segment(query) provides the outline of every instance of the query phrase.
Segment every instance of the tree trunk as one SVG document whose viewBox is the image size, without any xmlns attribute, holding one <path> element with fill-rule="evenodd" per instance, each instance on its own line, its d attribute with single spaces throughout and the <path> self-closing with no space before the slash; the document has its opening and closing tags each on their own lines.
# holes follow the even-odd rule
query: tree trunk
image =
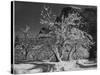
<svg viewBox="0 0 100 75">
<path fill-rule="evenodd" d="M 55 46 L 53 46 L 53 51 L 56 56 L 58 61 L 61 62 L 62 62 L 60 55 L 58 51 L 58 48 Z"/>
</svg>

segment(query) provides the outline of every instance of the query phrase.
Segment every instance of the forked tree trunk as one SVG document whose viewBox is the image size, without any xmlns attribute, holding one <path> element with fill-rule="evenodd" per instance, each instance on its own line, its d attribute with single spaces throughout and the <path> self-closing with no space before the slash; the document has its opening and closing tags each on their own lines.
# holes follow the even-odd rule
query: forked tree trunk
<svg viewBox="0 0 100 75">
<path fill-rule="evenodd" d="M 53 51 L 56 56 L 58 61 L 61 62 L 62 62 L 60 55 L 58 51 L 58 48 L 55 46 L 53 46 Z"/>
<path fill-rule="evenodd" d="M 68 59 L 66 60 L 70 61 L 73 60 L 73 56 L 72 58 L 74 52 L 76 51 L 76 47 L 74 47 L 76 46 L 72 47 L 68 55 Z"/>
</svg>

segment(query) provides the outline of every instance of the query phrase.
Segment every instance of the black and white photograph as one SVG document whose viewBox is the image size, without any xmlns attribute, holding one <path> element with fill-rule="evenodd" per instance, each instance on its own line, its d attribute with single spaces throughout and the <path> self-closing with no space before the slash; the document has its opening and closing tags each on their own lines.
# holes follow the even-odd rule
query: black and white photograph
<svg viewBox="0 0 100 75">
<path fill-rule="evenodd" d="M 12 24 L 11 22 L 12 30 L 12 46 L 13 48 L 11 50 L 11 73 L 16 74 L 27 74 L 42 73 L 49 72 L 47 73 L 54 72 L 62 72 L 73 71 L 92 70 L 96 70 L 97 68 L 97 6 L 91 5 L 85 5 L 67 4 L 54 3 L 38 2 L 18 1 L 12 1 L 11 4 L 11 18 Z"/>
</svg>

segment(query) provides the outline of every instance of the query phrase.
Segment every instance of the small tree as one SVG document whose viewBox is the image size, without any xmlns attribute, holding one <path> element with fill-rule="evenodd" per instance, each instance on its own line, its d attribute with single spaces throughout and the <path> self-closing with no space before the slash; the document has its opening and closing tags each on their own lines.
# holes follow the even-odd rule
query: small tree
<svg viewBox="0 0 100 75">
<path fill-rule="evenodd" d="M 22 48 L 26 51 L 24 51 L 25 59 L 27 59 L 27 55 L 29 51 L 30 43 L 29 36 L 28 38 L 30 31 L 29 32 L 30 28 L 27 24 L 25 29 L 22 29 L 22 32 L 24 36 L 23 40 L 24 38 L 22 45 L 24 48 Z"/>
</svg>

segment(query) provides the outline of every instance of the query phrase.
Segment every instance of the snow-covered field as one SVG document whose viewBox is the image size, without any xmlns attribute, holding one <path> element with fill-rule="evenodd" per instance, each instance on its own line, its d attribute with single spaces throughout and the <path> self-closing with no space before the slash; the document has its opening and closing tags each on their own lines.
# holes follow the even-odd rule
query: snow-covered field
<svg viewBox="0 0 100 75">
<path fill-rule="evenodd" d="M 73 60 L 75 61 L 71 61 L 65 62 L 67 61 L 57 62 L 39 62 L 35 63 L 37 62 L 32 63 L 32 62 L 29 64 L 14 64 L 13 66 L 13 70 L 15 74 L 30 74 L 34 73 L 49 72 L 54 72 L 65 71 L 82 70 L 91 69 L 95 69 L 96 68 L 96 64 L 88 61 L 89 60 L 81 60 L 77 61 Z M 86 63 L 87 61 L 87 65 Z M 90 63 L 92 64 L 89 64 Z"/>
</svg>

